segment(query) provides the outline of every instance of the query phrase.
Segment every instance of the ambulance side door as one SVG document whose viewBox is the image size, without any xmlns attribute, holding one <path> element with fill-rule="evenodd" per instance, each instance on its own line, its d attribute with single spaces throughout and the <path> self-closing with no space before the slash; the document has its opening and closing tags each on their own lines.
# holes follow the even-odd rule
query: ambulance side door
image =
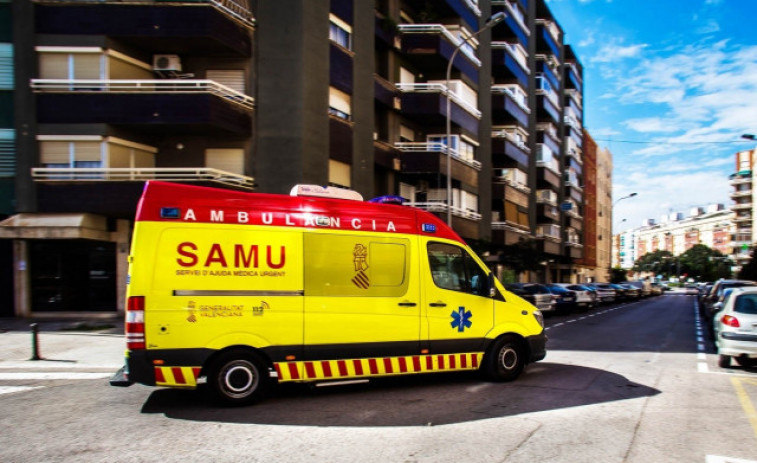
<svg viewBox="0 0 757 463">
<path fill-rule="evenodd" d="M 389 237 L 379 235 L 311 232 L 305 234 L 304 246 L 305 276 L 304 338 L 305 357 L 309 360 L 329 360 L 374 357 L 389 357 L 418 354 L 420 342 L 420 297 L 417 246 L 411 245 L 415 236 Z"/>
<path fill-rule="evenodd" d="M 424 307 L 427 318 L 429 336 L 428 345 L 431 354 L 480 352 L 487 334 L 494 325 L 494 300 L 489 294 L 487 273 L 464 247 L 448 243 L 429 241 L 422 251 L 428 253 L 421 262 L 424 284 Z"/>
</svg>

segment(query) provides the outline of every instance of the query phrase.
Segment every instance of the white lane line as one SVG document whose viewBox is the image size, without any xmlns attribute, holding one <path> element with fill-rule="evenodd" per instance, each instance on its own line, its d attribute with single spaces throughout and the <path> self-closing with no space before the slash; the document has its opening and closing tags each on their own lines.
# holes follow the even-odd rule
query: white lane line
<svg viewBox="0 0 757 463">
<path fill-rule="evenodd" d="M 74 372 L 0 372 L 0 380 L 75 380 L 98 379 L 107 378 L 112 376 L 112 373 L 96 373 Z"/>
<path fill-rule="evenodd" d="M 0 395 L 27 391 L 42 388 L 42 386 L 0 386 Z"/>
<path fill-rule="evenodd" d="M 705 463 L 757 463 L 757 460 L 750 460 L 728 457 L 711 455 L 707 455 L 706 458 Z"/>
</svg>

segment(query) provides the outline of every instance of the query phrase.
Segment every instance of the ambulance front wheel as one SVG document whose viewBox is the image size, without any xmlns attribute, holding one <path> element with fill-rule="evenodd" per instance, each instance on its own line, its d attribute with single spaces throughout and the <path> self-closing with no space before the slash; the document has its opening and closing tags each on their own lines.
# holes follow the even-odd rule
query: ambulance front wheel
<svg viewBox="0 0 757 463">
<path fill-rule="evenodd" d="M 488 353 L 484 361 L 484 372 L 489 379 L 496 381 L 511 381 L 516 379 L 521 373 L 525 366 L 525 351 L 522 343 L 517 337 L 510 335 L 504 335 L 496 340 L 492 348 Z"/>
<path fill-rule="evenodd" d="M 264 397 L 270 385 L 270 380 L 265 362 L 252 352 L 234 351 L 222 353 L 213 363 L 207 378 L 209 387 L 220 402 L 230 405 L 244 405 L 254 403 Z"/>
</svg>

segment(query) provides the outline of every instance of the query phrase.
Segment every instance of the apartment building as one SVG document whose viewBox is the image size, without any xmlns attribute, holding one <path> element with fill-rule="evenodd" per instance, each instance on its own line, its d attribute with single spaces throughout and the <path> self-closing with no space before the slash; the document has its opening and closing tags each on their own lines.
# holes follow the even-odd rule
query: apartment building
<svg viewBox="0 0 757 463">
<path fill-rule="evenodd" d="M 597 175 L 596 179 L 597 187 L 596 202 L 597 224 L 597 252 L 596 275 L 597 281 L 609 281 L 611 276 L 612 258 L 612 222 L 613 218 L 612 201 L 612 185 L 613 157 L 608 148 L 600 148 L 597 152 Z"/>
<path fill-rule="evenodd" d="M 619 233 L 615 236 L 616 254 L 612 265 L 626 269 L 630 269 L 639 258 L 645 254 L 659 250 L 670 251 L 675 257 L 682 254 L 697 244 L 701 244 L 727 255 L 731 255 L 733 248 L 732 238 L 734 227 L 734 212 L 725 208 L 723 204 L 716 204 L 705 207 L 694 207 L 687 216 L 679 212 L 670 214 L 662 218 L 659 223 L 650 219 L 641 227 Z"/>
<path fill-rule="evenodd" d="M 537 278 L 549 281 L 573 281 L 584 250 L 583 71 L 580 63 L 544 0 L 375 0 L 291 0 L 287 1 L 201 0 L 171 2 L 147 0 L 23 0 L 0 4 L 1 44 L 8 39 L 12 63 L 0 65 L 14 76 L 10 91 L 15 112 L 10 126 L 13 194 L 0 229 L 7 271 L 13 273 L 13 313 L 19 316 L 70 311 L 122 311 L 131 221 L 144 180 L 153 178 L 261 192 L 286 193 L 296 183 L 328 184 L 355 189 L 367 197 L 399 193 L 409 205 L 430 210 L 449 222 L 465 238 L 490 247 L 487 258 L 493 267 L 503 260 L 498 247 L 523 240 L 534 241 L 545 264 Z M 481 32 L 490 16 L 503 11 L 507 19 Z"/>
<path fill-rule="evenodd" d="M 754 206 L 757 202 L 755 195 L 757 191 L 753 188 L 754 180 L 754 161 L 757 154 L 757 148 L 736 153 L 736 172 L 730 176 L 730 183 L 733 188 L 731 195 L 733 202 L 731 208 L 734 213 L 733 258 L 737 266 L 742 266 L 751 260 L 751 248 L 757 241 L 756 228 L 754 222 Z"/>
</svg>

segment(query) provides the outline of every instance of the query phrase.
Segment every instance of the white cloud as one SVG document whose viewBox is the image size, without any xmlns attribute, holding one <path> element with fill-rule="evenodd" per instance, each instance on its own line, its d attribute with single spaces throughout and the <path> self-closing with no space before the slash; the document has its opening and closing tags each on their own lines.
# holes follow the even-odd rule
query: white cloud
<svg viewBox="0 0 757 463">
<path fill-rule="evenodd" d="M 643 49 L 647 47 L 647 44 L 639 44 L 626 46 L 610 43 L 602 46 L 595 56 L 591 58 L 591 61 L 595 63 L 609 63 L 639 56 Z"/>
</svg>

